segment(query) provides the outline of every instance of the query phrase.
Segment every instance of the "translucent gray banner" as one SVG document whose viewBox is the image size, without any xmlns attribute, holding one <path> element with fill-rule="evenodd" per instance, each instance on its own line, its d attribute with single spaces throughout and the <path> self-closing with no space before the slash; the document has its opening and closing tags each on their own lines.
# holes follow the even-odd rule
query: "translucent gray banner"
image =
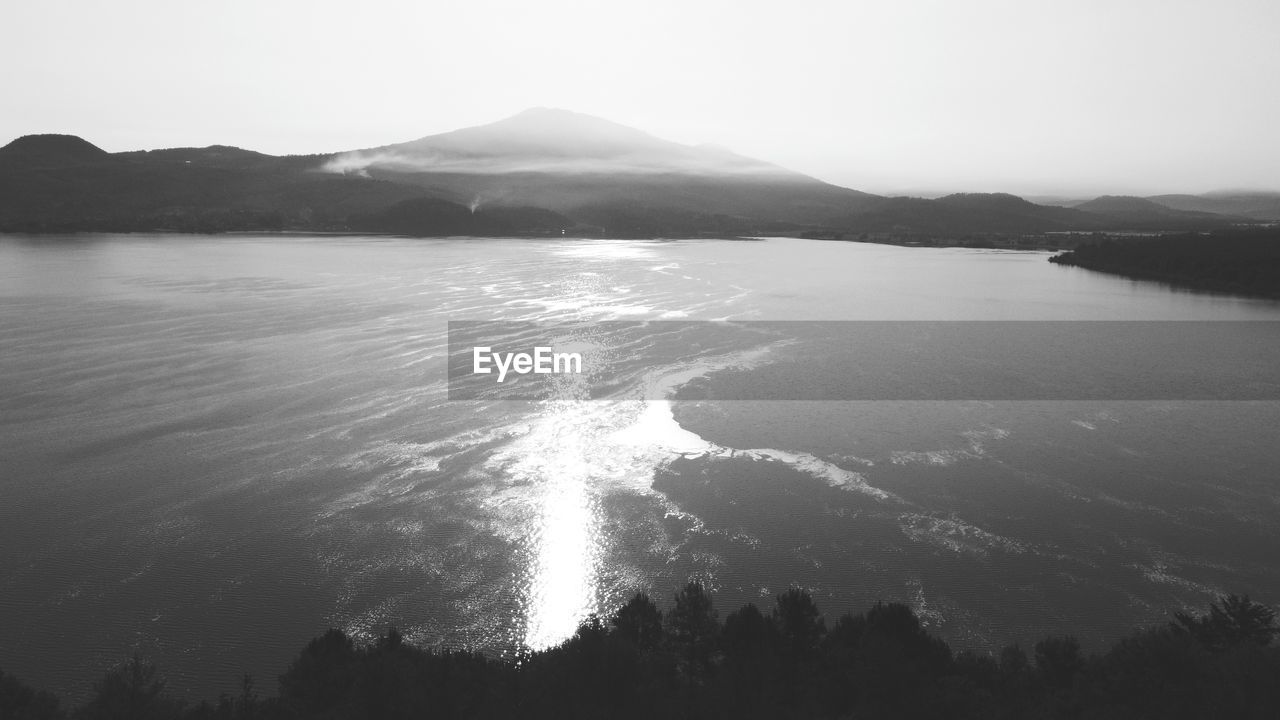
<svg viewBox="0 0 1280 720">
<path fill-rule="evenodd" d="M 672 321 L 569 323 L 459 321 L 449 322 L 449 400 L 635 399 L 836 401 L 875 400 L 1280 400 L 1280 322 L 1152 321 L 847 321 L 843 322 L 767 321 L 724 322 Z"/>
</svg>

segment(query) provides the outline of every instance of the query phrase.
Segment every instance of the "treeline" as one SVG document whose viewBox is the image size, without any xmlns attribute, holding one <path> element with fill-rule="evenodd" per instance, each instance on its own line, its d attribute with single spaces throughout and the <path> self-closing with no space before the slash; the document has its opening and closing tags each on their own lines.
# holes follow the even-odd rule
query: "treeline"
<svg viewBox="0 0 1280 720">
<path fill-rule="evenodd" d="M 238 694 L 194 705 L 169 698 L 155 667 L 137 656 L 104 675 L 87 704 L 65 712 L 56 699 L 0 672 L 0 719 L 43 718 L 162 720 L 461 718 L 1280 718 L 1280 648 L 1271 643 L 1277 633 L 1274 611 L 1245 597 L 1223 597 L 1202 616 L 1179 614 L 1166 626 L 1135 630 L 1102 653 L 1085 655 L 1072 637 L 1047 637 L 1030 648 L 1008 646 L 996 657 L 966 651 L 958 654 L 924 629 L 909 607 L 879 603 L 863 614 L 846 614 L 828 626 L 808 592 L 794 589 L 781 594 L 768 613 L 750 604 L 720 620 L 708 593 L 697 583 L 680 590 L 666 613 L 642 593 L 608 619 L 591 618 L 562 646 L 508 660 L 461 652 L 439 652 L 408 646 L 394 629 L 365 647 L 335 628 L 308 643 L 279 678 L 277 696 L 262 698 L 247 675 Z"/>
<path fill-rule="evenodd" d="M 562 215 L 542 208 L 486 206 L 472 209 L 457 203 L 424 197 L 402 201 L 378 212 L 352 215 L 348 222 L 351 230 L 419 236 L 438 236 L 467 235 L 471 236 L 549 234 L 559 235 L 565 229 L 575 227 L 575 223 Z"/>
<path fill-rule="evenodd" d="M 96 213 L 69 214 L 44 218 L 0 222 L 0 231 L 23 233 L 65 233 L 98 232 L 123 233 L 161 231 L 167 232 L 208 234 L 250 231 L 280 231 L 290 227 L 289 218 L 279 211 L 265 211 L 242 209 L 206 209 L 186 207 L 171 208 L 150 212 L 135 212 L 107 211 Z"/>
<path fill-rule="evenodd" d="M 1207 234 L 1162 235 L 1148 238 L 1110 239 L 1084 244 L 1071 251 L 1050 258 L 1050 262 L 1117 274 L 1132 278 L 1162 281 L 1175 285 L 1212 291 L 1280 298 L 1280 227 L 1225 230 Z"/>
</svg>

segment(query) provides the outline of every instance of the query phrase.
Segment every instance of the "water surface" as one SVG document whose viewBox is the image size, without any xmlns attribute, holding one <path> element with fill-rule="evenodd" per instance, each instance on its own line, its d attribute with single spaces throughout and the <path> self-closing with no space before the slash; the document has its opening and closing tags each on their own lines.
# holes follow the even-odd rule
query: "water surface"
<svg viewBox="0 0 1280 720">
<path fill-rule="evenodd" d="M 749 343 L 634 373 L 612 401 L 449 402 L 445 382 L 446 323 L 451 320 L 1278 320 L 1277 303 L 1185 292 L 1049 264 L 1045 254 L 899 247 L 784 239 L 644 241 L 138 235 L 0 239 L 0 665 L 56 691 L 80 696 L 100 672 L 135 648 L 156 657 L 175 691 L 203 698 L 234 689 L 246 669 L 268 688 L 305 641 L 332 624 L 366 638 L 394 623 L 411 642 L 504 652 L 558 643 L 590 612 L 607 612 L 641 587 L 665 596 L 691 576 L 707 581 L 724 611 L 751 600 L 764 605 L 789 584 L 807 586 L 830 616 L 881 599 L 911 603 L 934 630 L 961 646 L 985 649 L 1067 631 L 1092 644 L 1230 590 L 1280 599 L 1277 402 L 667 402 L 644 400 L 721 367 L 747 373 L 785 361 L 790 350 Z"/>
</svg>

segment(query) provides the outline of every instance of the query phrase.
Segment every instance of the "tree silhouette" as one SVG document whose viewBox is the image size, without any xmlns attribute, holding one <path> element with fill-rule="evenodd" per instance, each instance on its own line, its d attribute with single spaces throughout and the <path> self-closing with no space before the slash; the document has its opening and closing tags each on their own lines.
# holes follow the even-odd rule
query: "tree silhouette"
<svg viewBox="0 0 1280 720">
<path fill-rule="evenodd" d="M 280 695 L 283 702 L 304 717 L 342 717 L 343 707 L 355 682 L 355 671 L 358 658 L 353 641 L 339 629 L 330 629 L 324 635 L 311 641 L 280 679 Z"/>
<path fill-rule="evenodd" d="M 866 625 L 856 657 L 858 676 L 863 688 L 863 700 L 870 712 L 890 716 L 927 714 L 926 709 L 937 700 L 928 691 L 946 671 L 951 662 L 950 651 L 946 644 L 927 633 L 909 607 L 895 603 L 878 603 L 866 613 Z"/>
<path fill-rule="evenodd" d="M 715 637 L 718 633 L 717 614 L 713 607 L 712 598 L 699 582 L 691 582 L 675 595 L 675 605 L 667 615 L 667 629 L 673 642 L 681 646 L 699 648 L 709 650 L 714 644 Z"/>
<path fill-rule="evenodd" d="M 1221 598 L 1210 605 L 1209 615 L 1193 617 L 1181 612 L 1175 613 L 1174 630 L 1186 633 L 1209 648 L 1219 650 L 1243 643 L 1254 643 L 1265 646 L 1270 644 L 1272 640 L 1280 631 L 1275 625 L 1275 611 L 1268 607 L 1251 601 L 1247 595 L 1239 596 L 1233 594 Z"/>
<path fill-rule="evenodd" d="M 637 648 L 643 651 L 649 650 L 657 646 L 661 641 L 663 632 L 662 613 L 646 593 L 640 592 L 612 616 L 611 623 L 619 637 L 631 643 Z"/>
<path fill-rule="evenodd" d="M 107 672 L 94 687 L 94 697 L 76 716 L 88 720 L 148 720 L 170 716 L 174 711 L 173 704 L 160 697 L 166 683 L 158 676 L 155 666 L 136 652 L 129 660 Z"/>
<path fill-rule="evenodd" d="M 779 693 L 776 688 L 779 675 L 779 661 L 777 655 L 778 639 L 774 623 L 762 614 L 754 604 L 748 604 L 726 617 L 721 635 L 720 645 L 724 653 L 724 671 L 727 693 L 724 703 L 735 717 L 760 717 L 774 715 Z"/>
<path fill-rule="evenodd" d="M 720 628 L 711 597 L 699 582 L 690 582 L 676 594 L 674 607 L 666 616 L 667 638 L 682 661 L 684 674 L 691 684 L 699 682 L 707 676 Z"/>
<path fill-rule="evenodd" d="M 1053 688 L 1069 688 L 1076 674 L 1081 671 L 1085 660 L 1081 657 L 1079 643 L 1073 636 L 1047 638 L 1037 643 L 1035 647 L 1036 668 L 1044 679 Z"/>
<path fill-rule="evenodd" d="M 1275 643 L 1275 613 L 1245 597 L 1228 596 L 1212 604 L 1207 614 L 1129 633 L 1104 652 L 1086 655 L 1072 636 L 1046 638 L 1034 645 L 1034 662 L 1015 644 L 996 656 L 970 650 L 953 657 L 947 644 L 927 631 L 907 605 L 880 603 L 860 615 L 844 614 L 828 630 L 810 596 L 799 590 L 783 592 L 769 616 L 750 603 L 718 623 L 709 593 L 695 582 L 678 591 L 674 608 L 664 614 L 641 593 L 606 621 L 591 616 L 571 639 L 556 647 L 525 653 L 514 659 L 493 659 L 474 653 L 416 648 L 393 629 L 361 646 L 337 629 L 308 642 L 280 678 L 278 697 L 259 698 L 251 678 L 244 675 L 239 693 L 189 707 L 168 697 L 154 667 L 138 656 L 105 674 L 90 701 L 71 716 L 78 719 L 185 720 L 415 720 L 419 718 L 705 718 L 989 718 L 1005 720 L 1061 718 L 1280 718 L 1280 644 Z M 55 700 L 0 672 L 0 720 L 56 720 L 63 717 Z"/>
<path fill-rule="evenodd" d="M 797 588 L 792 588 L 778 596 L 776 605 L 772 613 L 772 618 L 787 652 L 798 659 L 812 656 L 826 632 L 825 622 L 811 596 L 807 591 Z"/>
<path fill-rule="evenodd" d="M 0 670 L 0 718 L 7 720 L 51 720 L 62 717 L 57 698 L 46 692 L 35 690 L 15 677 Z"/>
<path fill-rule="evenodd" d="M 781 665 L 781 678 L 783 690 L 783 699 L 788 705 L 797 706 L 809 695 L 804 687 L 813 675 L 817 659 L 818 646 L 826 632 L 825 623 L 811 596 L 807 591 L 797 588 L 791 588 L 778 596 L 771 618 L 778 637 L 778 659 Z"/>
<path fill-rule="evenodd" d="M 775 651 L 776 639 L 775 625 L 759 611 L 755 604 L 749 603 L 726 617 L 723 627 L 721 645 L 728 660 L 746 660 L 767 655 L 772 656 Z"/>
</svg>

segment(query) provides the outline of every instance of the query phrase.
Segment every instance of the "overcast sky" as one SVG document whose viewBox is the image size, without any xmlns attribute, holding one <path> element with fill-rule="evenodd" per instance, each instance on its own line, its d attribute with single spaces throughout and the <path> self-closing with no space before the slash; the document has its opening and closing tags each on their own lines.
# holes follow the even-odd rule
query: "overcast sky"
<svg viewBox="0 0 1280 720">
<path fill-rule="evenodd" d="M 631 0 L 625 2 L 549 0 L 498 1 L 158 0 L 7 2 L 0 28 L 0 143 L 37 131 L 75 133 L 110 151 L 225 143 L 276 154 L 323 152 L 383 145 L 498 119 L 537 105 L 595 114 L 678 142 L 714 143 L 846 186 L 876 192 L 1008 191 L 1025 194 L 1200 192 L 1222 188 L 1280 188 L 1280 0 L 1153 1 L 925 0 L 866 2 Z"/>
</svg>

